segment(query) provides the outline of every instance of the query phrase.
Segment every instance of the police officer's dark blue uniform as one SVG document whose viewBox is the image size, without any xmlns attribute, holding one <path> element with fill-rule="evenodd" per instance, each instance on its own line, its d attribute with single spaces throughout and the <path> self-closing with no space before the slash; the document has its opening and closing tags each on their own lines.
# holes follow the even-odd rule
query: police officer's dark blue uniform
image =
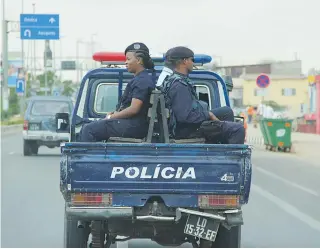
<svg viewBox="0 0 320 249">
<path fill-rule="evenodd" d="M 189 49 L 185 47 L 176 47 L 169 50 L 166 54 L 166 65 L 175 71 L 173 75 L 167 77 L 163 84 L 163 88 L 166 96 L 166 102 L 170 107 L 171 112 L 169 124 L 171 131 L 176 138 L 183 138 L 190 137 L 190 134 L 195 133 L 199 130 L 199 128 L 205 121 L 209 121 L 211 120 L 217 122 L 221 129 L 221 136 L 219 139 L 221 143 L 244 144 L 245 132 L 243 124 L 232 122 L 234 121 L 234 117 L 232 109 L 228 107 L 224 107 L 213 109 L 212 111 L 208 111 L 205 104 L 200 101 L 190 80 L 187 75 L 192 71 L 194 53 Z"/>
<path fill-rule="evenodd" d="M 129 82 L 116 108 L 117 111 L 110 114 L 104 119 L 87 124 L 83 127 L 81 134 L 81 141 L 86 142 L 92 142 L 96 141 L 107 140 L 111 137 L 119 137 L 142 138 L 146 136 L 148 129 L 148 123 L 147 119 L 148 109 L 150 105 L 150 96 L 152 91 L 155 87 L 155 83 L 152 78 L 148 73 L 146 69 L 154 69 L 154 65 L 149 54 L 149 50 L 145 44 L 141 43 L 134 43 L 125 49 L 126 59 L 126 64 L 128 71 L 134 73 L 135 77 Z"/>
</svg>

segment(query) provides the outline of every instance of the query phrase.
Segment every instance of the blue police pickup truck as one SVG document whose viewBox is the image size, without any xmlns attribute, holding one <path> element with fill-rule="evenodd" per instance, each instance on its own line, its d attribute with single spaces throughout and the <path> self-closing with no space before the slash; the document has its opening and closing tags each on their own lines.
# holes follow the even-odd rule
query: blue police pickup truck
<svg viewBox="0 0 320 249">
<path fill-rule="evenodd" d="M 65 201 L 64 247 L 114 247 L 117 242 L 138 238 L 150 239 L 164 246 L 178 246 L 184 243 L 191 243 L 193 247 L 241 247 L 241 228 L 243 224 L 242 206 L 248 203 L 251 183 L 251 147 L 247 145 L 206 144 L 202 138 L 175 140 L 169 136 L 167 121 L 168 116 L 161 91 L 155 90 L 151 96 L 148 116 L 150 120 L 148 136 L 143 139 L 112 137 L 107 141 L 92 143 L 79 142 L 81 128 L 85 123 L 104 118 L 107 112 L 113 111 L 126 85 L 133 77 L 124 67 L 114 62 L 108 62 L 107 52 L 102 60 L 106 66 L 88 72 L 83 78 L 72 115 L 65 113 L 56 113 L 57 132 L 70 132 L 70 141 L 61 145 L 60 180 L 60 189 Z M 189 76 L 193 81 L 200 100 L 206 101 L 211 109 L 229 104 L 228 94 L 232 89 L 232 80 L 227 85 L 221 76 L 211 71 L 195 69 Z M 150 72 L 156 80 L 162 72 L 163 58 L 153 58 L 157 65 L 156 72 Z M 203 65 L 208 57 L 195 56 L 195 66 Z"/>
</svg>

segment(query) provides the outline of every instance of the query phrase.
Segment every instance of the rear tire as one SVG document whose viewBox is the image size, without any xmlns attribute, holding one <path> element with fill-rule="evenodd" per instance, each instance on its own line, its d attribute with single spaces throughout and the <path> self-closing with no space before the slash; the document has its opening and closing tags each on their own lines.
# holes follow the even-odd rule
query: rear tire
<svg viewBox="0 0 320 249">
<path fill-rule="evenodd" d="M 31 140 L 24 140 L 23 143 L 23 155 L 26 156 L 31 156 L 33 154 L 37 155 L 38 153 L 39 145 L 38 147 L 37 141 Z"/>
<path fill-rule="evenodd" d="M 78 220 L 73 217 L 69 216 L 68 217 L 66 213 L 65 215 L 64 232 L 64 248 L 87 248 L 88 235 L 90 234 L 86 233 L 86 228 L 78 228 Z"/>
<path fill-rule="evenodd" d="M 34 142 L 34 144 L 32 144 L 31 148 L 32 154 L 37 155 L 38 153 L 39 147 L 37 143 L 38 142 Z"/>
<path fill-rule="evenodd" d="M 26 140 L 23 140 L 23 155 L 26 156 L 31 156 L 32 154 L 32 149 L 31 145 L 32 146 L 30 141 Z"/>
<path fill-rule="evenodd" d="M 229 230 L 225 228 L 225 227 L 221 225 L 218 232 L 217 237 L 212 247 L 217 248 L 240 248 L 241 246 L 241 226 L 237 226 L 233 227 Z"/>
</svg>

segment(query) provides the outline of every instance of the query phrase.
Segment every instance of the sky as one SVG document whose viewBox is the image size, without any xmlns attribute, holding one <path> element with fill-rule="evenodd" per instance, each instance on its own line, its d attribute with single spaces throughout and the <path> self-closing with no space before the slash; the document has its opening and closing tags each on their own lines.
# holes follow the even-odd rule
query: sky
<svg viewBox="0 0 320 249">
<path fill-rule="evenodd" d="M 12 21 L 19 21 L 19 15 L 22 10 L 23 2 L 23 13 L 32 13 L 34 2 L 36 14 L 60 14 L 60 32 L 61 40 L 50 44 L 57 59 L 76 56 L 76 40 L 82 40 L 89 43 L 91 39 L 95 42 L 94 51 L 123 51 L 130 44 L 137 41 L 144 42 L 154 55 L 164 52 L 171 47 L 179 45 L 189 46 L 196 53 L 204 53 L 213 56 L 215 60 L 224 65 L 231 65 L 255 63 L 265 59 L 282 60 L 291 60 L 295 58 L 295 52 L 302 61 L 304 73 L 313 67 L 320 68 L 320 43 L 319 24 L 319 18 L 320 0 L 314 0 L 205 0 L 113 0 L 5 0 L 5 19 Z M 21 51 L 21 43 L 18 32 L 10 32 L 9 37 L 9 51 Z M 91 58 L 92 53 L 90 44 L 80 44 L 80 56 Z M 36 41 L 36 56 L 42 56 L 44 48 L 44 41 Z M 25 42 L 24 46 L 27 57 L 31 57 L 31 42 Z M 38 59 L 37 63 L 42 65 L 43 61 Z"/>
</svg>

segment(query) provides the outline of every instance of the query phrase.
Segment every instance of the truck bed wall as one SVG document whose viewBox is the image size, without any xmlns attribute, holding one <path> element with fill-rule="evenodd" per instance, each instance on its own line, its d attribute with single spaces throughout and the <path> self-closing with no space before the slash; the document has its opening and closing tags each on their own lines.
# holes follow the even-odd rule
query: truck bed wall
<svg viewBox="0 0 320 249">
<path fill-rule="evenodd" d="M 241 195 L 242 202 L 246 203 L 249 195 L 251 178 L 251 149 L 246 145 L 212 145 L 204 144 L 198 145 L 182 144 L 116 144 L 94 143 L 67 143 L 62 146 L 61 175 L 61 186 L 68 192 L 88 192 L 132 194 L 174 194 L 187 195 L 210 194 L 228 194 Z"/>
</svg>

